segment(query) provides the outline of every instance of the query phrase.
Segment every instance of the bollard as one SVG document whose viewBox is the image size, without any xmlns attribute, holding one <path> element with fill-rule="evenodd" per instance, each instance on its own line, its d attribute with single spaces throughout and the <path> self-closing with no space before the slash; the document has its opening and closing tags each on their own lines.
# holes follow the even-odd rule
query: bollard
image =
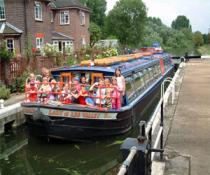
<svg viewBox="0 0 210 175">
<path fill-rule="evenodd" d="M 3 109 L 4 107 L 4 100 L 2 99 L 0 99 L 0 109 Z"/>
<path fill-rule="evenodd" d="M 138 138 L 137 138 L 139 142 L 144 142 L 142 141 L 146 140 L 146 121 L 140 121 L 139 124 L 139 134 Z"/>
<path fill-rule="evenodd" d="M 137 138 L 127 138 L 121 146 L 120 151 L 121 149 L 123 161 L 124 160 L 125 160 L 133 149 L 134 147 L 136 151 L 136 154 L 133 156 L 131 161 L 129 161 L 129 163 L 126 168 L 127 169 L 126 174 L 127 175 L 150 175 L 151 173 L 151 155 L 150 151 L 147 150 L 151 148 L 150 147 L 146 139 L 140 143 Z"/>
</svg>

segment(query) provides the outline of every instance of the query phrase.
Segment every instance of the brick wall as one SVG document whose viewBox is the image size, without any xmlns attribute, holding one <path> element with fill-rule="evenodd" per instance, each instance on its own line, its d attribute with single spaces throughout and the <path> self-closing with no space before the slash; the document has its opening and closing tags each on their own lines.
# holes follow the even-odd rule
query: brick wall
<svg viewBox="0 0 210 175">
<path fill-rule="evenodd" d="M 36 1 L 32 0 L 34 1 L 28 1 L 26 9 L 27 15 L 27 22 L 28 36 L 29 42 L 31 42 L 34 48 L 36 45 L 36 34 L 44 34 L 44 43 L 51 43 L 52 33 L 52 27 L 50 13 L 51 10 L 50 9 L 47 5 L 47 4 L 40 0 L 35 0 L 38 2 L 42 2 L 42 21 L 37 21 L 35 20 L 34 7 L 34 2 Z"/>
<path fill-rule="evenodd" d="M 81 48 L 80 40 L 84 37 L 86 41 L 86 44 L 89 44 L 90 42 L 90 38 L 88 29 L 89 27 L 89 13 L 87 12 L 85 12 L 85 25 L 80 25 L 79 14 L 80 10 L 78 9 L 67 9 L 70 13 L 70 24 L 64 25 L 60 25 L 60 11 L 62 10 L 57 10 L 55 16 L 54 23 L 54 27 L 55 31 L 60 32 L 66 35 L 74 38 L 74 46 L 77 51 L 80 47 Z"/>
<path fill-rule="evenodd" d="M 5 5 L 6 21 L 8 22 L 19 29 L 23 31 L 23 32 L 20 38 L 16 38 L 15 43 L 16 44 L 18 44 L 18 46 L 16 45 L 16 49 L 19 49 L 16 51 L 20 52 L 20 47 L 23 50 L 22 48 L 24 48 L 25 44 L 26 33 L 25 26 L 25 20 L 24 9 L 25 11 L 24 4 L 24 0 L 5 0 Z M 20 39 L 20 41 L 16 41 L 19 40 Z M 23 53 L 23 51 L 21 52 Z"/>
</svg>

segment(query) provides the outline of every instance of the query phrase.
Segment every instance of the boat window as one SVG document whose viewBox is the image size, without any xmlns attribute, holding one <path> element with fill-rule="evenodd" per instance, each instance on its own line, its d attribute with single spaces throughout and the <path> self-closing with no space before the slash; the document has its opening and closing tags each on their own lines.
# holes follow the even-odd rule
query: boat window
<svg viewBox="0 0 210 175">
<path fill-rule="evenodd" d="M 95 84 L 94 83 L 99 81 L 99 78 L 103 78 L 103 73 L 92 73 L 91 78 L 91 84 Z"/>
<path fill-rule="evenodd" d="M 156 66 L 158 65 L 154 65 L 153 68 L 153 73 L 155 78 L 157 78 L 159 74 L 157 67 Z"/>
<path fill-rule="evenodd" d="M 66 83 L 70 82 L 72 78 L 72 77 L 71 73 L 61 73 L 60 76 L 60 81 Z"/>
<path fill-rule="evenodd" d="M 152 81 L 153 79 L 153 71 L 151 67 L 149 68 L 148 69 L 149 77 L 149 81 Z"/>
<path fill-rule="evenodd" d="M 149 81 L 149 74 L 147 69 L 144 69 L 143 72 L 144 79 L 146 83 L 147 85 Z"/>
<path fill-rule="evenodd" d="M 126 77 L 125 81 L 126 79 L 126 91 L 128 98 L 129 102 L 133 100 L 135 97 L 135 92 L 134 83 L 131 76 L 127 77 Z"/>
<path fill-rule="evenodd" d="M 141 72 L 137 73 L 135 75 L 135 83 L 136 91 L 139 95 L 139 93 L 142 89 L 144 85 L 143 77 L 143 73 Z"/>
</svg>

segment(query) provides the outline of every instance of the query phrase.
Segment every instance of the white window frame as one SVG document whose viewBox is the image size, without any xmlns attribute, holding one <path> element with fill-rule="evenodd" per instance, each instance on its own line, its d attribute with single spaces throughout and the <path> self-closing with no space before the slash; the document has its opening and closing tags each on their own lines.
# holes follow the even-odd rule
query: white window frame
<svg viewBox="0 0 210 175">
<path fill-rule="evenodd" d="M 81 45 L 82 46 L 86 46 L 86 41 L 84 37 L 82 37 L 80 41 Z"/>
<path fill-rule="evenodd" d="M 13 53 L 15 48 L 14 45 L 14 38 L 8 38 L 6 39 L 7 43 L 7 50 L 12 53 Z M 12 43 L 12 48 L 8 47 L 8 41 L 11 40 L 12 41 L 11 45 Z"/>
<path fill-rule="evenodd" d="M 2 21 L 6 20 L 5 8 L 4 1 L 5 0 L 0 0 L 0 21 Z"/>
<path fill-rule="evenodd" d="M 55 47 L 57 51 L 62 52 L 64 51 L 63 45 L 64 46 L 65 44 L 65 50 L 69 47 L 71 48 L 71 53 L 73 50 L 73 42 L 70 40 L 64 40 L 62 41 L 58 40 L 54 40 L 53 43 L 54 48 Z M 61 50 L 59 50 L 59 42 L 61 42 Z"/>
<path fill-rule="evenodd" d="M 38 21 L 42 21 L 42 6 L 41 2 L 39 2 L 35 1 L 34 10 L 35 20 Z"/>
<path fill-rule="evenodd" d="M 85 25 L 85 12 L 80 11 L 79 17 L 80 19 L 80 25 Z"/>
<path fill-rule="evenodd" d="M 70 24 L 70 15 L 69 10 L 64 10 L 66 11 L 60 11 L 60 25 L 66 25 Z M 68 17 L 68 21 L 64 21 L 66 20 L 66 17 Z"/>
<path fill-rule="evenodd" d="M 41 49 L 43 47 L 44 43 L 44 38 L 36 37 L 36 47 L 37 49 Z"/>
</svg>

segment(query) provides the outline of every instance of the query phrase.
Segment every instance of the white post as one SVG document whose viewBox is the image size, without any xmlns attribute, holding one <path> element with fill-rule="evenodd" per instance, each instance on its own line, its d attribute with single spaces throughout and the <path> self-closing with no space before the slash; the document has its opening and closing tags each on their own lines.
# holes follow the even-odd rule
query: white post
<svg viewBox="0 0 210 175">
<path fill-rule="evenodd" d="M 134 157 L 137 152 L 137 149 L 134 145 L 132 148 L 131 146 L 130 152 L 128 156 L 121 166 L 120 169 L 120 170 L 117 175 L 125 175 L 125 174 L 127 171 L 127 169 L 132 161 Z"/>
<path fill-rule="evenodd" d="M 175 94 L 175 81 L 172 81 L 173 85 L 172 83 L 172 104 L 174 104 Z"/>
<path fill-rule="evenodd" d="M 2 99 L 0 99 L 0 109 L 3 109 L 4 107 L 4 100 Z"/>
</svg>

